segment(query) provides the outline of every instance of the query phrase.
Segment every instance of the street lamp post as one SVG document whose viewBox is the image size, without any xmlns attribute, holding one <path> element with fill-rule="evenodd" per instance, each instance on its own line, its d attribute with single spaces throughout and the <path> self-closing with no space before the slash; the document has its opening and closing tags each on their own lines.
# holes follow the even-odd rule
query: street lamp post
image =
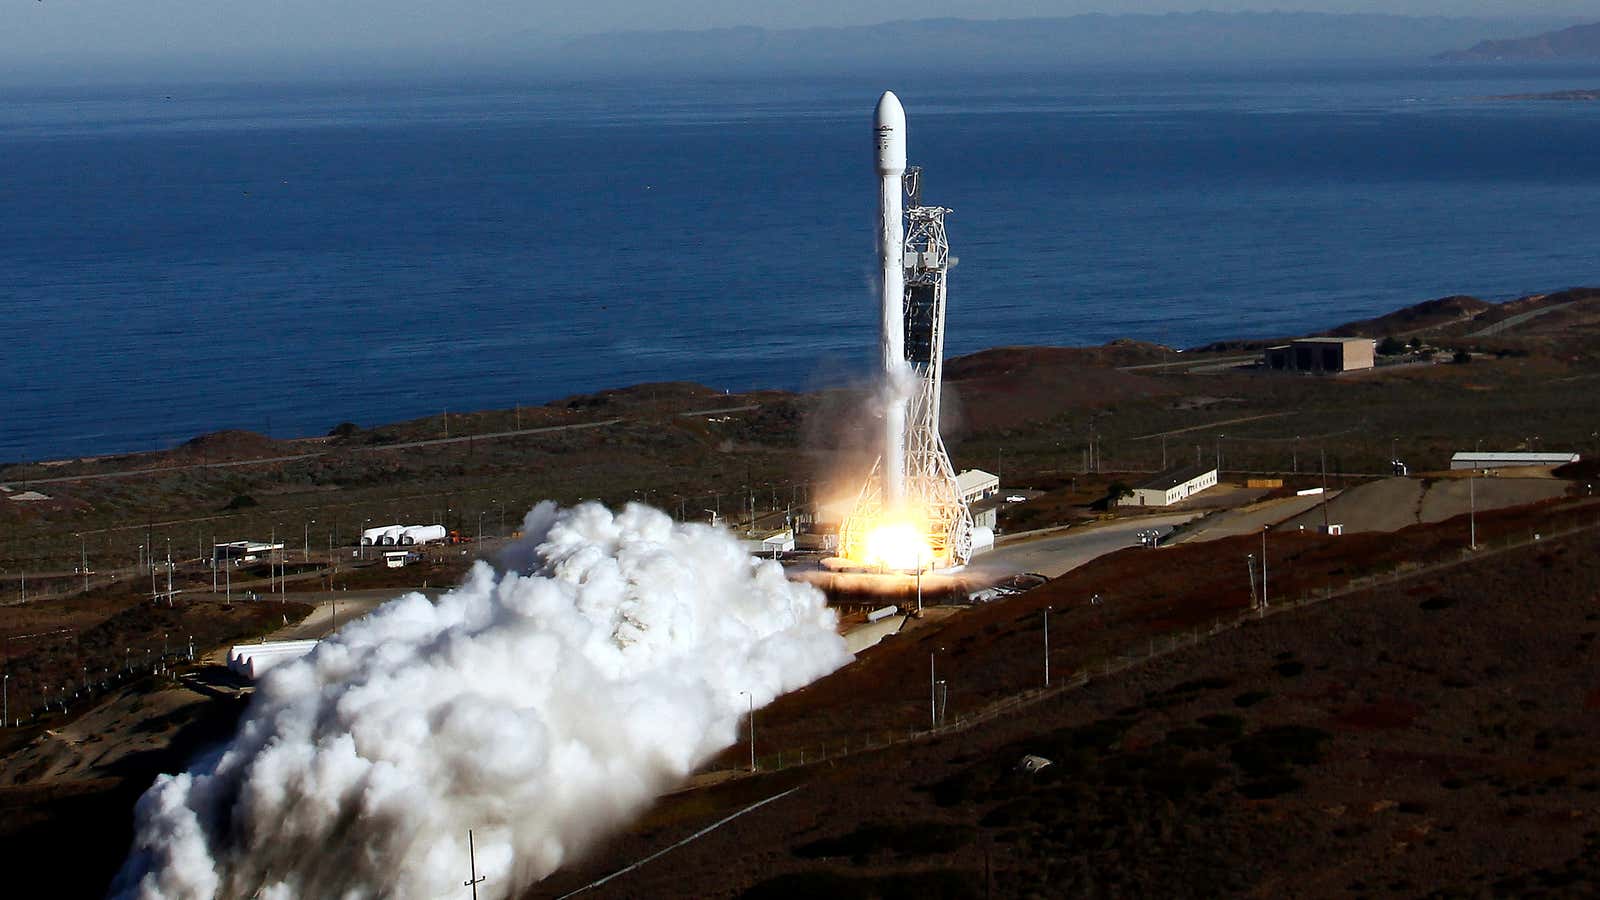
<svg viewBox="0 0 1600 900">
<path fill-rule="evenodd" d="M 754 774 L 757 770 L 755 742 L 754 705 L 753 693 L 746 691 L 739 692 L 746 695 L 749 701 L 749 743 L 750 771 Z"/>
<path fill-rule="evenodd" d="M 1262 531 L 1261 581 L 1261 606 L 1263 610 L 1268 607 L 1267 568 L 1267 535 L 1268 527 L 1264 525 Z"/>
<path fill-rule="evenodd" d="M 1246 556 L 1247 562 L 1247 575 L 1249 579 L 1250 592 L 1252 601 L 1251 609 L 1259 609 L 1259 601 L 1255 584 L 1255 555 L 1251 553 Z"/>
<path fill-rule="evenodd" d="M 1044 684 L 1047 689 L 1050 683 L 1050 673 L 1049 664 L 1050 660 L 1049 651 L 1049 613 L 1053 607 L 1047 605 L 1044 610 L 1044 651 L 1043 662 Z"/>
</svg>

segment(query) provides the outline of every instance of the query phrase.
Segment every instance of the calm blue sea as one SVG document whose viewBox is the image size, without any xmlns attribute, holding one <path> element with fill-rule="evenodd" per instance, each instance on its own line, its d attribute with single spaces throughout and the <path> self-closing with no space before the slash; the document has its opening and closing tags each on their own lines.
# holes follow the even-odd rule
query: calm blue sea
<svg viewBox="0 0 1600 900">
<path fill-rule="evenodd" d="M 879 90 L 893 86 L 908 107 L 911 159 L 926 168 L 925 200 L 950 207 L 954 252 L 948 348 L 952 355 L 1003 344 L 1093 344 L 1124 336 L 1191 346 L 1217 339 L 1295 334 L 1452 292 L 1495 298 L 1600 281 L 1600 104 L 1484 101 L 1481 96 L 1600 86 L 1600 68 L 1360 67 L 1064 72 L 1015 78 L 836 79 L 399 87 L 169 87 L 90 92 L 0 91 L 0 461 L 154 448 L 226 427 L 315 435 L 344 420 L 370 424 L 439 412 L 538 403 L 572 393 L 651 380 L 688 379 L 727 389 L 825 386 L 869 370 L 874 340 L 870 115 Z"/>
</svg>

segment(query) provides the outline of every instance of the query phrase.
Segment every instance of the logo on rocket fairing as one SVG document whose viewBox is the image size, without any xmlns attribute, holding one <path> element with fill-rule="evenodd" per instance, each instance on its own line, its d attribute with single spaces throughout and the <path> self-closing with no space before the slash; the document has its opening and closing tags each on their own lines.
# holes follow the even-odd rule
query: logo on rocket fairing
<svg viewBox="0 0 1600 900">
<path fill-rule="evenodd" d="M 894 126 L 885 124 L 877 126 L 876 130 L 878 134 L 878 146 L 880 150 L 886 150 L 893 138 L 894 130 Z"/>
</svg>

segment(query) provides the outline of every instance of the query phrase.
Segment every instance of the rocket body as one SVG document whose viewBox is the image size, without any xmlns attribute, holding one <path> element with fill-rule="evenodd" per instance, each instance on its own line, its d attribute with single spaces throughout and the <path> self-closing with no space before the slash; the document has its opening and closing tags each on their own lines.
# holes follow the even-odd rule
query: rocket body
<svg viewBox="0 0 1600 900">
<path fill-rule="evenodd" d="M 885 92 L 877 105 L 874 122 L 876 169 L 879 179 L 878 255 L 881 267 L 881 348 L 885 385 L 885 442 L 882 456 L 885 502 L 892 509 L 902 505 L 906 495 L 906 426 L 911 378 L 904 351 L 904 231 L 902 202 L 907 153 L 905 112 L 893 92 Z"/>
</svg>

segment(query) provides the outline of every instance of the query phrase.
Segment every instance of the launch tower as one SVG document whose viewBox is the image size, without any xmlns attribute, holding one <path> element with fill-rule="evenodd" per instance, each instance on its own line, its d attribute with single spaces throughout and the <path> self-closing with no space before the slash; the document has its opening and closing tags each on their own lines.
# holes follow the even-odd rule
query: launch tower
<svg viewBox="0 0 1600 900">
<path fill-rule="evenodd" d="M 922 169 L 904 166 L 905 115 L 891 92 L 880 101 L 877 116 L 879 174 L 884 184 L 880 206 L 880 254 L 884 259 L 883 337 L 886 407 L 884 448 L 840 533 L 840 555 L 847 559 L 890 569 L 951 568 L 967 564 L 971 554 L 973 519 L 958 489 L 954 471 L 939 432 L 944 331 L 948 273 L 956 260 L 950 254 L 944 221 L 950 209 L 922 205 Z M 887 155 L 900 165 L 885 164 L 885 123 L 897 129 Z M 898 534 L 885 542 L 885 528 Z M 891 178 L 895 196 L 889 198 Z"/>
</svg>

